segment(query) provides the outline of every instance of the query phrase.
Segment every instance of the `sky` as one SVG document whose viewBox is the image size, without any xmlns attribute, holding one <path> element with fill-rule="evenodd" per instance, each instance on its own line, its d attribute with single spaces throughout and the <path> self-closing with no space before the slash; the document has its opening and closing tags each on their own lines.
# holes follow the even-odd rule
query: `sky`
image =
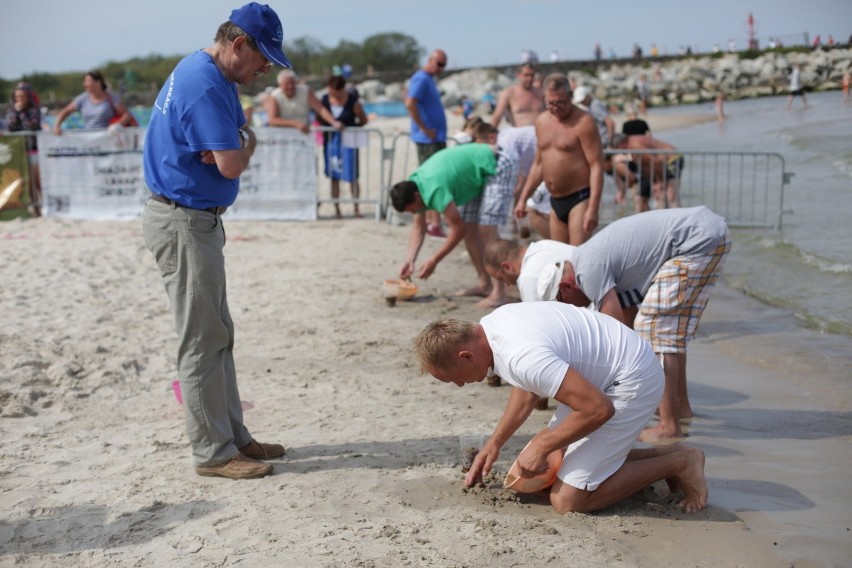
<svg viewBox="0 0 852 568">
<path fill-rule="evenodd" d="M 433 0 L 417 3 L 406 0 L 332 0 L 300 1 L 268 0 L 282 19 L 285 41 L 308 35 L 333 48 L 342 39 L 359 42 L 376 33 L 400 32 L 414 37 L 424 49 L 444 48 L 449 57 L 449 68 L 518 64 L 523 50 L 534 50 L 542 61 L 548 61 L 555 50 L 561 59 L 592 59 L 595 43 L 599 41 L 606 57 L 611 47 L 620 57 L 629 55 L 635 42 L 648 54 L 654 42 L 662 54 L 675 54 L 688 44 L 696 51 L 709 51 L 716 43 L 724 48 L 732 38 L 740 46 L 747 44 L 749 11 L 753 14 L 758 38 L 763 46 L 771 36 L 781 36 L 786 45 L 803 42 L 806 32 L 812 41 L 816 33 L 845 43 L 852 33 L 852 0 L 581 0 Z M 185 54 L 210 45 L 216 29 L 242 1 L 204 0 L 74 0 L 0 0 L 0 77 L 12 81 L 30 72 L 85 72 L 109 62 L 147 56 Z"/>
</svg>

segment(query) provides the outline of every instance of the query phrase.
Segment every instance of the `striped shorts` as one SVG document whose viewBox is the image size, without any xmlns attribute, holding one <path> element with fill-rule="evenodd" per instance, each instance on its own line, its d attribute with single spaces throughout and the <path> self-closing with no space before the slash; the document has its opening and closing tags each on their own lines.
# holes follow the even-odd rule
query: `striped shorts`
<svg viewBox="0 0 852 568">
<path fill-rule="evenodd" d="M 513 200 L 514 190 L 518 176 L 518 160 L 500 152 L 497 156 L 497 170 L 495 174 L 488 177 L 481 196 L 462 205 L 459 209 L 463 221 L 467 223 L 477 223 L 481 225 L 491 225 L 500 226 L 505 223 Z"/>
<path fill-rule="evenodd" d="M 678 256 L 665 262 L 659 270 L 641 304 L 634 322 L 634 330 L 651 343 L 655 353 L 685 353 L 687 342 L 694 337 L 701 316 L 707 304 L 710 293 L 718 278 L 725 258 L 731 248 L 731 234 L 727 230 L 716 248 L 710 254 Z"/>
</svg>

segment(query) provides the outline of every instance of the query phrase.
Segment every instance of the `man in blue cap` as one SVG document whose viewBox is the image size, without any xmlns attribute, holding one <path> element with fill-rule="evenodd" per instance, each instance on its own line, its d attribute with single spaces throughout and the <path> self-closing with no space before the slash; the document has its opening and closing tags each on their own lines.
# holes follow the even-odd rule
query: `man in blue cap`
<svg viewBox="0 0 852 568">
<path fill-rule="evenodd" d="M 279 18 L 269 6 L 252 3 L 235 10 L 218 29 L 213 46 L 192 53 L 181 60 L 158 94 L 146 135 L 143 158 L 145 181 L 152 192 L 143 209 L 143 231 L 145 242 L 157 261 L 175 318 L 178 341 L 177 365 L 184 405 L 184 412 L 197 474 L 233 478 L 257 478 L 272 472 L 272 465 L 261 461 L 283 456 L 283 445 L 258 443 L 244 426 L 233 357 L 234 329 L 227 304 L 223 248 L 226 240 L 221 215 L 237 198 L 240 174 L 246 169 L 256 146 L 255 136 L 245 121 L 236 85 L 247 85 L 269 72 L 273 64 L 288 68 L 292 66 L 282 50 L 283 32 Z"/>
</svg>

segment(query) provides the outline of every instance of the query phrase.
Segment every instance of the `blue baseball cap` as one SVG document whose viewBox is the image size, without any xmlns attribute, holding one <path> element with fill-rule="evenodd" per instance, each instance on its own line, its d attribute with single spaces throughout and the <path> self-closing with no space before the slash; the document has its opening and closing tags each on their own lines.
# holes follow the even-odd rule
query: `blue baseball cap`
<svg viewBox="0 0 852 568">
<path fill-rule="evenodd" d="M 279 16 L 267 5 L 263 5 L 252 2 L 232 11 L 229 20 L 248 34 L 254 40 L 262 54 L 270 61 L 282 67 L 289 68 L 294 67 L 282 50 L 283 36 L 283 31 Z"/>
</svg>

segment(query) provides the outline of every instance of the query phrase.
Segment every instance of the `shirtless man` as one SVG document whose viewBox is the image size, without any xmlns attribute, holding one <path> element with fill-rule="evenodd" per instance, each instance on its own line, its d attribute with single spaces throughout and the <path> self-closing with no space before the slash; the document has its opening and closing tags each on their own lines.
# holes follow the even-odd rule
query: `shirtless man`
<svg viewBox="0 0 852 568">
<path fill-rule="evenodd" d="M 533 125 L 540 114 L 545 111 L 544 96 L 542 90 L 534 86 L 535 70 L 531 64 L 524 64 L 517 73 L 519 83 L 505 89 L 500 95 L 496 106 L 491 118 L 491 125 L 497 128 L 505 115 L 510 125 L 517 127 Z"/>
<path fill-rule="evenodd" d="M 680 179 L 684 165 L 684 158 L 673 145 L 648 135 L 615 135 L 610 146 L 614 149 L 621 149 L 630 151 L 645 150 L 670 150 L 672 153 L 636 154 L 628 154 L 629 158 L 628 167 L 640 179 L 649 182 L 642 185 L 642 191 L 636 195 L 636 212 L 648 211 L 649 207 L 648 201 L 649 197 L 648 184 L 652 184 L 656 208 L 673 208 L 680 207 L 679 191 Z"/>
<path fill-rule="evenodd" d="M 523 219 L 527 214 L 527 200 L 543 180 L 550 194 L 551 208 L 549 223 L 551 239 L 577 245 L 588 239 L 598 224 L 598 217 L 603 184 L 604 164 L 601 141 L 595 122 L 590 115 L 573 105 L 568 78 L 559 72 L 548 76 L 543 85 L 548 112 L 540 114 L 535 124 L 538 147 L 534 163 L 515 209 L 516 216 Z"/>
</svg>

